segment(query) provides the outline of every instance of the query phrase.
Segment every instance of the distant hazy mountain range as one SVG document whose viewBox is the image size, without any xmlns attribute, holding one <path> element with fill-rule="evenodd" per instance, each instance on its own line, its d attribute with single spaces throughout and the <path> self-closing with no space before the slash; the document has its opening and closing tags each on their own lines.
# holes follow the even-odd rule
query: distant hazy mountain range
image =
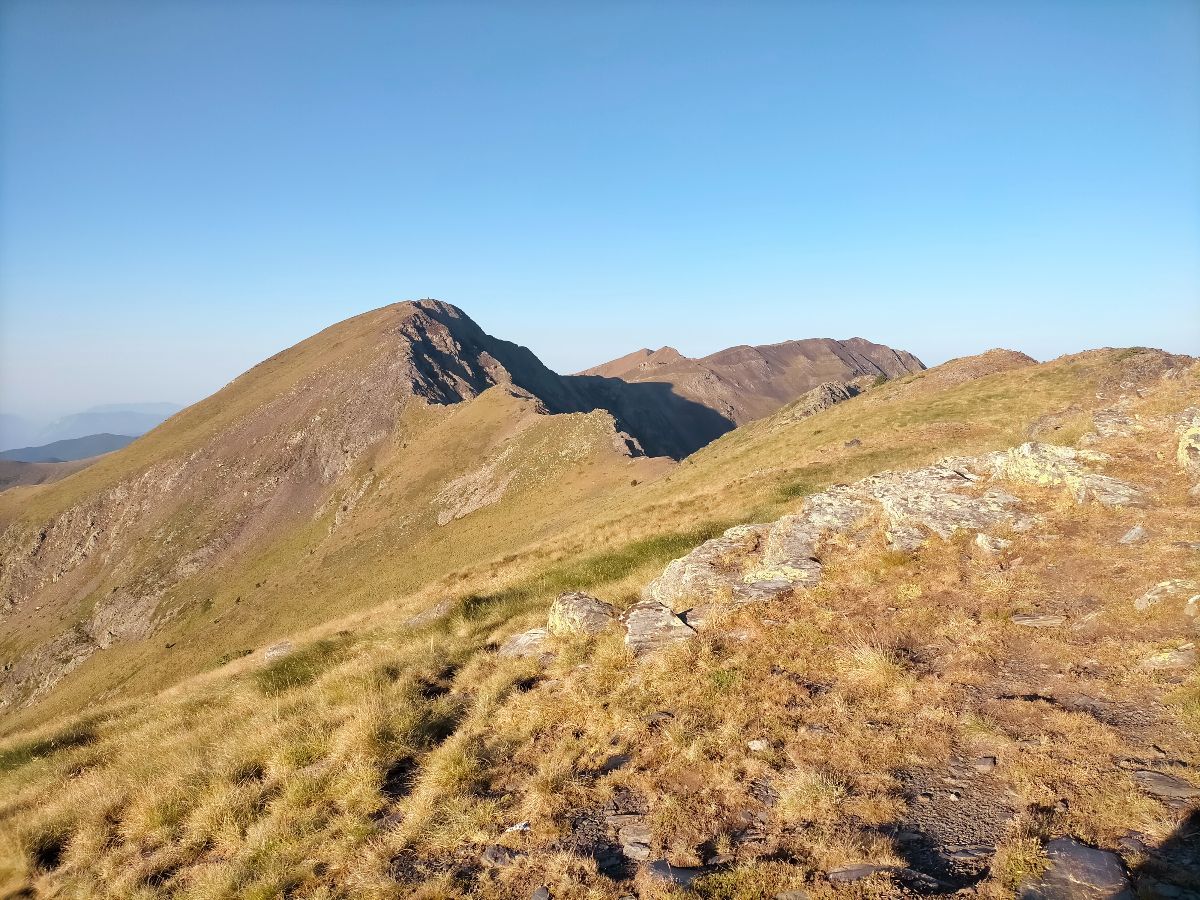
<svg viewBox="0 0 1200 900">
<path fill-rule="evenodd" d="M 77 438 L 55 441 L 45 445 L 6 450 L 0 453 L 0 460 L 7 460 L 23 462 L 64 462 L 84 459 L 113 451 L 122 448 L 134 440 L 134 436 L 117 434 L 101 433 Z"/>
<path fill-rule="evenodd" d="M 140 436 L 153 428 L 182 408 L 177 403 L 132 403 L 101 405 L 65 416 L 47 424 L 40 424 L 24 417 L 0 413 L 0 450 L 37 447 L 57 442 L 99 435 Z"/>
</svg>

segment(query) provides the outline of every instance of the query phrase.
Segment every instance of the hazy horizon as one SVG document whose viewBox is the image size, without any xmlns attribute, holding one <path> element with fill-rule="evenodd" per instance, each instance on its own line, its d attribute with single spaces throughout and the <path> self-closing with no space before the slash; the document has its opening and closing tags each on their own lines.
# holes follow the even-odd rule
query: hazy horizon
<svg viewBox="0 0 1200 900">
<path fill-rule="evenodd" d="M 1043 359 L 1094 347 L 1140 345 L 1200 354 L 1200 9 L 1193 3 L 879 4 L 579 6 L 442 4 L 14 2 L 0 10 L 0 411 L 54 417 L 106 402 L 195 402 L 259 361 L 339 320 L 403 298 L 434 296 L 462 307 L 488 332 L 528 346 L 554 370 L 571 372 L 646 346 L 671 345 L 695 357 L 735 344 L 856 335 L 911 351 L 929 364 L 1003 345 Z"/>
</svg>

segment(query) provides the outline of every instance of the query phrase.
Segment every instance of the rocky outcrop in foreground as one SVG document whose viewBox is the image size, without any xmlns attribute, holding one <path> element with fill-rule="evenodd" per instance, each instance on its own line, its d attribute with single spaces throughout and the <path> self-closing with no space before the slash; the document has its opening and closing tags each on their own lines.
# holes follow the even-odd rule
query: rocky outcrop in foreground
<svg viewBox="0 0 1200 900">
<path fill-rule="evenodd" d="M 1145 489 L 1089 468 L 1110 460 L 1103 452 L 1028 442 L 1010 450 L 973 457 L 953 457 L 915 470 L 876 474 L 849 485 L 838 485 L 804 499 L 799 511 L 770 523 L 738 525 L 673 562 L 642 591 L 642 599 L 619 618 L 610 605 L 582 593 L 560 596 L 551 610 L 549 630 L 540 628 L 512 638 L 501 651 L 524 656 L 540 653 L 547 634 L 595 633 L 621 625 L 628 648 L 638 656 L 690 638 L 724 610 L 780 597 L 798 588 L 812 587 L 820 581 L 825 556 L 836 551 L 838 537 L 864 538 L 871 530 L 880 530 L 893 551 L 912 552 L 934 537 L 946 540 L 961 532 L 975 532 L 977 544 L 987 552 L 997 552 L 1008 543 L 992 532 L 1023 533 L 1038 523 L 1038 516 L 1001 486 L 1008 482 L 1035 485 L 1066 490 L 1078 504 L 1093 502 L 1109 507 L 1140 506 L 1149 502 Z M 1176 585 L 1163 585 L 1138 601 L 1140 610 L 1176 590 Z M 1020 623 L 1034 627 L 1061 624 L 1039 620 Z"/>
</svg>

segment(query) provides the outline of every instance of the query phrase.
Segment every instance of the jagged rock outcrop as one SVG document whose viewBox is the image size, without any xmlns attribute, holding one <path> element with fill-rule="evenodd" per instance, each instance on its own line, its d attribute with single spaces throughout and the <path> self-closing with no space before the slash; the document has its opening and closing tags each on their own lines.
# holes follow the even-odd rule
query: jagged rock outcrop
<svg viewBox="0 0 1200 900">
<path fill-rule="evenodd" d="M 822 545 L 837 536 L 879 525 L 893 549 L 914 551 L 934 535 L 946 540 L 959 531 L 974 531 L 986 540 L 985 551 L 998 553 L 1005 545 L 1003 539 L 983 533 L 1001 528 L 1021 533 L 1038 521 L 1013 494 L 985 484 L 990 478 L 1069 488 L 1079 503 L 1090 499 L 1111 506 L 1145 504 L 1145 492 L 1123 481 L 1090 471 L 1083 463 L 1107 461 L 1104 454 L 1030 442 L 1008 451 L 968 458 L 947 458 L 939 463 L 907 471 L 881 473 L 848 485 L 836 486 L 806 498 L 798 511 L 772 523 L 737 526 L 672 563 L 643 590 L 643 597 L 678 611 L 688 610 L 688 623 L 699 624 L 707 617 L 709 604 L 739 605 L 778 596 L 787 591 L 816 584 L 821 578 Z"/>
<path fill-rule="evenodd" d="M 825 382 L 805 393 L 793 403 L 781 410 L 779 417 L 781 421 L 797 421 L 809 417 L 859 395 L 865 387 L 859 378 L 858 382 Z"/>
</svg>

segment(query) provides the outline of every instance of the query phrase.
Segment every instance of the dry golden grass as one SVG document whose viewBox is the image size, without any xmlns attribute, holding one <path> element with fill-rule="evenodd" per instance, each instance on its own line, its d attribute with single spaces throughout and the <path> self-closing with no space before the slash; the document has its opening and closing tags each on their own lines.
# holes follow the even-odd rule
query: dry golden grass
<svg viewBox="0 0 1200 900">
<path fill-rule="evenodd" d="M 1109 846 L 1130 829 L 1162 841 L 1175 825 L 1171 811 L 1139 790 L 1119 760 L 1144 757 L 1157 744 L 1169 757 L 1200 763 L 1200 689 L 1192 672 L 1181 681 L 1139 668 L 1146 654 L 1181 642 L 1182 615 L 1167 604 L 1138 614 L 1130 601 L 1159 579 L 1200 577 L 1197 557 L 1171 547 L 1200 533 L 1200 508 L 1187 497 L 1188 480 L 1157 449 L 1170 435 L 1165 426 L 1113 448 L 1112 474 L 1154 487 L 1155 505 L 1143 511 L 1079 507 L 1046 489 L 1011 486 L 1044 520 L 1000 555 L 985 554 L 964 536 L 904 554 L 889 551 L 877 535 L 848 541 L 829 559 L 822 585 L 776 602 L 731 612 L 716 632 L 638 663 L 615 634 L 597 640 L 555 639 L 547 666 L 490 652 L 504 636 L 544 621 L 546 605 L 560 591 L 583 588 L 624 606 L 663 565 L 730 522 L 777 516 L 823 485 L 944 455 L 1018 443 L 1031 420 L 1087 400 L 1115 360 L 1102 356 L 1007 372 L 931 394 L 919 384 L 889 384 L 787 430 L 768 421 L 734 432 L 662 477 L 596 494 L 575 510 L 539 506 L 563 531 L 539 523 L 527 544 L 464 565 L 447 575 L 359 571 L 328 611 L 351 612 L 297 636 L 300 652 L 265 666 L 258 652 L 155 695 L 115 699 L 0 742 L 0 886 L 61 897 L 524 897 L 544 883 L 557 898 L 613 898 L 626 890 L 599 875 L 595 862 L 565 850 L 573 816 L 630 793 L 645 799 L 655 855 L 684 866 L 701 863 L 700 844 L 739 857 L 736 866 L 696 882 L 696 895 L 746 899 L 801 886 L 813 897 L 889 895 L 887 876 L 835 889 L 823 873 L 856 862 L 905 865 L 903 850 L 887 832 L 910 811 L 904 778 L 979 753 L 996 754 L 995 785 L 1019 806 L 1041 810 L 1037 822 L 1018 821 L 1000 843 L 985 891 L 1001 895 L 1041 866 L 1040 839 L 1055 831 Z M 762 778 L 779 794 L 755 844 L 736 843 Z M 1163 415 L 1196 401 L 1195 379 L 1164 386 L 1145 401 L 1147 415 Z M 320 594 L 378 550 L 345 547 L 314 589 Z M 479 852 L 495 842 L 529 854 L 499 871 L 477 867 Z M 531 507 L 489 507 L 462 520 L 481 534 Z M 1063 614 L 1069 627 L 1031 631 L 1010 622 L 1016 611 Z M 403 620 L 445 596 L 454 601 L 446 618 L 413 627 Z M 1118 547 L 1116 538 L 1140 521 L 1152 534 L 1145 544 Z M 275 579 L 286 555 L 237 577 Z M 642 875 L 637 883 L 643 899 L 676 894 Z M 1111 716 L 1068 702 L 1074 693 L 1100 699 Z M 1154 710 L 1150 724 L 1122 724 L 1130 710 Z M 604 773 L 606 759 L 628 755 L 628 764 Z"/>
</svg>

